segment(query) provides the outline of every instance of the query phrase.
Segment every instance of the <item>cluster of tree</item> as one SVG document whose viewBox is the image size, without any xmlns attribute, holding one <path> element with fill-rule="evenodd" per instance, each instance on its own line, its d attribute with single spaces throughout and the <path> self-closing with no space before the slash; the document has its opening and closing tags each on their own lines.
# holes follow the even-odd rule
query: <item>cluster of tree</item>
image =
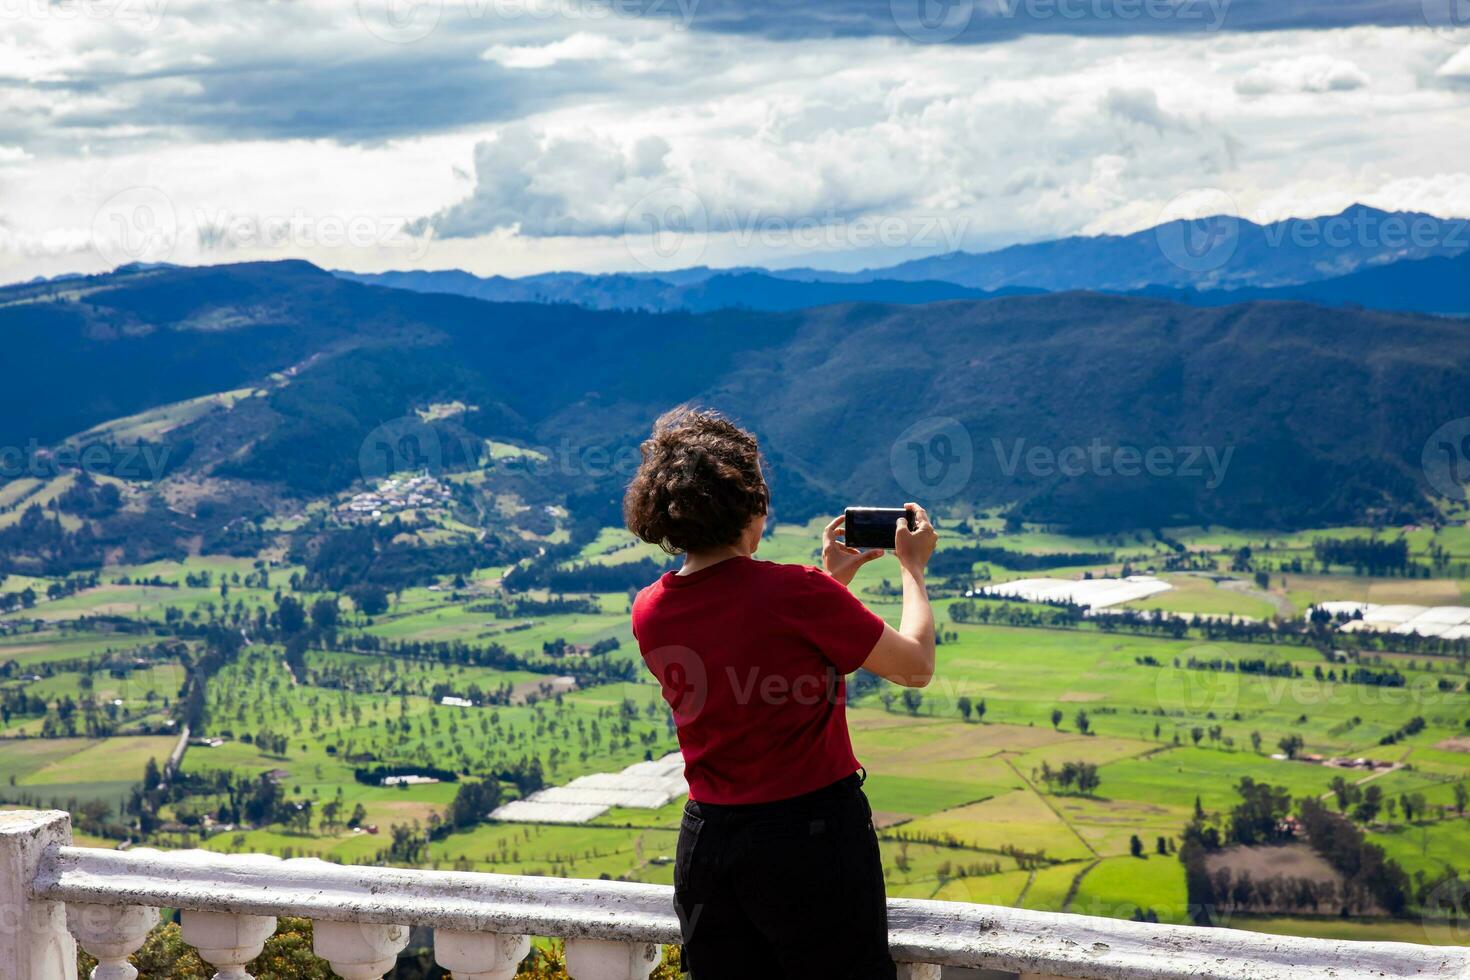
<svg viewBox="0 0 1470 980">
<path fill-rule="evenodd" d="M 1001 547 L 976 545 L 944 549 L 935 553 L 929 565 L 929 571 L 936 576 L 967 576 L 976 563 L 983 562 L 999 565 L 1014 571 L 1034 571 L 1070 567 L 1106 565 L 1115 559 L 1111 552 L 1087 553 L 1060 553 L 1038 554 L 1014 551 Z"/>
<path fill-rule="evenodd" d="M 26 688 L 8 687 L 0 690 L 0 722 L 8 726 L 13 717 L 33 717 L 45 715 L 49 707 L 49 702 L 43 697 L 29 693 Z"/>
<path fill-rule="evenodd" d="M 540 790 L 546 786 L 543 763 L 538 756 L 523 757 L 493 773 L 493 778 L 513 784 L 522 798 Z"/>
<path fill-rule="evenodd" d="M 1325 904 L 1337 904 L 1344 914 L 1373 907 L 1395 916 L 1404 914 L 1408 900 L 1408 876 L 1376 846 L 1367 842 L 1363 832 L 1315 798 L 1305 798 L 1298 805 L 1299 821 L 1291 820 L 1292 796 L 1283 788 L 1260 784 L 1246 776 L 1236 788 L 1242 800 L 1222 823 L 1207 816 L 1197 799 L 1194 818 L 1186 829 L 1179 856 L 1185 867 L 1190 906 L 1197 923 L 1208 924 L 1212 909 L 1281 906 L 1288 895 L 1294 903 L 1299 897 L 1303 912 Z M 1270 885 L 1243 875 L 1230 880 L 1210 871 L 1206 856 L 1225 847 L 1278 844 L 1296 838 L 1299 834 L 1343 879 L 1330 891 L 1320 882 L 1308 886 L 1295 879 L 1271 879 Z"/>
<path fill-rule="evenodd" d="M 240 734 L 239 739 L 243 744 L 254 744 L 261 753 L 281 758 L 286 757 L 289 747 L 289 741 L 287 736 L 266 731 L 252 734 L 248 732 Z"/>
<path fill-rule="evenodd" d="M 473 683 L 464 689 L 458 688 L 446 682 L 438 682 L 431 687 L 429 695 L 433 701 L 440 702 L 447 697 L 457 697 L 468 701 L 476 707 L 492 705 L 508 705 L 512 703 L 514 688 L 508 681 L 488 691 Z M 348 668 L 347 673 L 356 674 L 356 670 Z"/>
<path fill-rule="evenodd" d="M 195 731 L 202 731 L 207 703 L 206 691 L 210 678 L 237 657 L 244 640 L 238 631 L 214 625 L 198 629 L 186 627 L 178 629 L 181 636 L 194 634 L 203 640 L 203 650 L 197 652 L 187 649 L 180 650 L 179 659 L 185 670 L 185 682 L 174 710 L 175 720 Z"/>
<path fill-rule="evenodd" d="M 53 503 L 56 510 L 86 518 L 104 518 L 116 513 L 122 505 L 122 495 L 117 485 L 113 483 L 98 484 L 89 474 L 84 471 L 78 474 L 68 489 L 56 497 Z"/>
<path fill-rule="evenodd" d="M 483 821 L 501 802 L 501 787 L 497 780 L 464 780 L 459 786 L 454 798 L 445 812 L 443 825 L 450 830 L 460 830 L 470 828 Z"/>
<path fill-rule="evenodd" d="M 390 777 L 417 776 L 436 779 L 442 782 L 457 782 L 458 774 L 442 768 L 425 765 L 380 765 L 372 767 L 359 767 L 354 769 L 354 779 L 359 783 L 370 786 L 383 785 L 384 781 Z"/>
<path fill-rule="evenodd" d="M 960 600 L 949 605 L 949 614 L 953 622 L 1048 628 L 1076 628 L 1083 620 L 1083 608 L 1074 606 L 1054 606 L 1050 608 L 1039 608 L 1035 605 L 1015 605 L 1010 602 Z"/>
<path fill-rule="evenodd" d="M 73 532 L 67 529 L 58 513 L 48 513 L 36 504 L 26 508 L 19 520 L 0 530 L 0 572 L 53 576 L 69 575 L 79 571 L 100 569 L 109 555 L 116 554 L 130 565 L 168 559 L 183 559 L 187 553 L 180 541 L 185 535 L 200 532 L 202 525 L 171 511 L 160 501 L 154 501 L 143 511 L 122 510 L 103 520 L 88 520 Z"/>
<path fill-rule="evenodd" d="M 560 658 L 569 654 L 573 645 L 568 643 L 564 638 L 558 637 L 543 643 L 542 652 L 547 656 L 553 658 Z M 603 656 L 620 648 L 620 641 L 614 637 L 607 637 L 592 644 L 586 648 L 587 654 L 594 657 Z"/>
<path fill-rule="evenodd" d="M 20 592 L 0 592 L 0 613 L 7 613 L 19 609 L 31 609 L 36 605 L 38 597 L 34 589 L 29 586 Z"/>
<path fill-rule="evenodd" d="M 1059 769 L 1054 769 L 1044 760 L 1039 771 L 1040 779 L 1053 791 L 1069 792 L 1073 790 L 1084 795 L 1092 795 L 1101 784 L 1098 765 L 1086 762 L 1065 762 Z"/>
<path fill-rule="evenodd" d="M 518 596 L 509 601 L 498 600 L 470 605 L 466 609 L 471 612 L 492 614 L 496 619 L 513 619 L 564 614 L 598 614 L 602 610 L 595 596 L 584 597 L 555 596 L 544 599 L 537 599 L 526 596 Z"/>
<path fill-rule="evenodd" d="M 412 533 L 419 527 L 398 518 L 383 524 L 364 524 L 345 529 L 333 530 L 308 538 L 298 538 L 293 542 L 292 560 L 304 562 L 307 572 L 302 584 L 306 590 L 340 592 L 366 583 L 393 590 L 430 583 L 440 578 L 471 574 L 476 569 L 498 564 L 518 556 L 507 544 L 494 536 L 427 545 L 416 543 Z"/>
<path fill-rule="evenodd" d="M 1221 672 L 1275 677 L 1298 678 L 1302 676 L 1302 671 L 1288 662 L 1275 663 L 1259 658 L 1245 659 L 1233 661 L 1216 657 L 1206 660 L 1192 656 L 1182 665 L 1191 670 Z M 1175 664 L 1179 666 L 1177 658 Z"/>
<path fill-rule="evenodd" d="M 1440 919 L 1449 919 L 1462 924 L 1470 915 L 1470 881 L 1461 878 L 1459 869 L 1449 869 L 1437 878 L 1431 879 L 1422 872 L 1416 873 L 1416 886 L 1415 897 L 1419 906 L 1427 916 Z"/>
<path fill-rule="evenodd" d="M 1401 916 L 1406 911 L 1410 895 L 1410 881 L 1404 871 L 1386 856 L 1381 847 L 1367 842 L 1364 832 L 1314 797 L 1301 800 L 1299 809 L 1302 828 L 1314 851 L 1343 876 L 1347 887 L 1361 887 L 1388 915 Z"/>
<path fill-rule="evenodd" d="M 1350 882 L 1341 883 L 1329 878 L 1315 878 L 1282 874 L 1257 878 L 1246 868 L 1235 874 L 1229 866 L 1221 866 L 1211 873 L 1211 895 L 1217 907 L 1224 911 L 1245 911 L 1308 914 L 1329 911 L 1335 914 L 1370 914 L 1378 909 L 1372 897 L 1365 889 Z"/>
<path fill-rule="evenodd" d="M 1380 745 L 1392 745 L 1402 740 L 1413 736 L 1424 730 L 1426 723 L 1424 717 L 1416 716 L 1395 731 L 1384 736 L 1380 740 Z"/>
<path fill-rule="evenodd" d="M 544 589 L 558 593 L 596 593 L 619 592 L 643 588 L 674 567 L 674 561 L 659 563 L 647 558 L 634 562 L 603 564 L 584 562 L 562 565 L 570 557 L 563 548 L 547 549 L 546 553 L 516 566 L 501 581 L 506 592 L 517 593 L 537 589 Z M 578 552 L 571 549 L 572 556 Z"/>
<path fill-rule="evenodd" d="M 1327 569 L 1334 565 L 1351 566 L 1358 575 L 1384 576 L 1404 573 L 1410 566 L 1408 542 L 1403 538 L 1386 541 L 1376 538 L 1321 538 L 1314 542 L 1313 549 L 1315 558 Z"/>
<path fill-rule="evenodd" d="M 339 645 L 356 652 L 375 653 L 423 661 L 572 676 L 585 685 L 630 681 L 636 678 L 638 669 L 632 661 L 599 657 L 568 664 L 555 665 L 514 654 L 498 643 L 479 646 L 459 641 L 398 641 L 386 640 L 374 634 L 359 633 L 339 639 Z"/>
</svg>

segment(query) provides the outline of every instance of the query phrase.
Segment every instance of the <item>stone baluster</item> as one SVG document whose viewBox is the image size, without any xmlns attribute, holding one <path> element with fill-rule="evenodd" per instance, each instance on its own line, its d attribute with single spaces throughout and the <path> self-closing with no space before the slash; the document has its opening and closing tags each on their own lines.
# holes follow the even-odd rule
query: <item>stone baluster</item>
<svg viewBox="0 0 1470 980">
<path fill-rule="evenodd" d="M 328 961 L 336 973 L 345 980 L 381 980 L 384 974 L 395 965 L 399 953 L 406 946 L 409 936 L 409 926 L 313 920 L 313 945 L 316 955 Z"/>
<path fill-rule="evenodd" d="M 157 908 L 123 905 L 113 906 L 68 902 L 66 908 L 67 927 L 82 948 L 99 961 L 91 976 L 91 980 L 135 980 L 139 973 L 128 961 L 128 957 L 142 946 L 149 932 L 159 921 Z"/>
<path fill-rule="evenodd" d="M 586 939 L 568 939 L 566 943 L 566 960 L 568 972 L 573 980 L 645 980 L 659 961 L 659 948 L 655 944 Z"/>
<path fill-rule="evenodd" d="M 243 967 L 261 954 L 265 943 L 277 928 L 275 917 L 184 910 L 182 914 L 181 931 L 184 942 L 193 947 L 203 960 L 216 968 L 215 980 L 254 980 Z"/>
<path fill-rule="evenodd" d="M 436 962 L 451 972 L 456 980 L 512 980 L 518 966 L 530 951 L 530 937 L 522 935 L 509 935 L 436 929 L 434 933 L 434 950 Z"/>
</svg>

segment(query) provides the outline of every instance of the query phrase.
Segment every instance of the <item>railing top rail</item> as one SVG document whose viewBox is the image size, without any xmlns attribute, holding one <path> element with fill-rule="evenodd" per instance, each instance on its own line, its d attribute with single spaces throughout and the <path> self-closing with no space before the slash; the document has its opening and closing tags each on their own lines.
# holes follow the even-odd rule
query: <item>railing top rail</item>
<svg viewBox="0 0 1470 980">
<path fill-rule="evenodd" d="M 43 860 L 32 890 L 41 898 L 110 905 L 127 904 L 258 915 L 296 915 L 325 920 L 415 924 L 456 930 L 662 943 L 679 941 L 670 887 L 635 883 L 338 865 L 314 859 L 282 859 L 261 855 L 225 855 L 204 851 L 109 850 L 58 846 Z M 890 937 L 896 960 L 1101 980 L 1307 980 L 1358 977 L 1470 980 L 1470 949 L 1277 937 L 1224 929 L 1200 929 L 958 903 L 896 899 L 890 901 Z"/>
</svg>

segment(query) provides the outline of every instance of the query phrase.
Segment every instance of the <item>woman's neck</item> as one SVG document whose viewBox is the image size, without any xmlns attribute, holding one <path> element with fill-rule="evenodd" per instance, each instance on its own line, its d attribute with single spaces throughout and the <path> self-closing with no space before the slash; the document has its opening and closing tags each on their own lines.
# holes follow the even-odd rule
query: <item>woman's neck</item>
<svg viewBox="0 0 1470 980">
<path fill-rule="evenodd" d="M 686 553 L 683 565 L 677 574 L 682 575 L 688 575 L 736 557 L 750 557 L 753 552 L 741 544 L 736 544 L 727 547 L 708 551 Z"/>
</svg>

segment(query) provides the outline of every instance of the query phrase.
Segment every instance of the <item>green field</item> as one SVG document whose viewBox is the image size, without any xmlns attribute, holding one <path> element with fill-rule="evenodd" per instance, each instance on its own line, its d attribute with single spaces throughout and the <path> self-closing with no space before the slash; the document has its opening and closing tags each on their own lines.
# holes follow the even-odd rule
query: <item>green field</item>
<svg viewBox="0 0 1470 980">
<path fill-rule="evenodd" d="M 1406 686 L 1388 689 L 1315 676 L 1318 668 L 1347 669 L 1310 645 L 1126 632 L 1087 622 L 1064 628 L 954 622 L 958 591 L 937 596 L 943 641 L 935 682 L 909 704 L 881 685 L 853 701 L 848 711 L 856 753 L 866 769 L 890 894 L 1129 918 L 1147 911 L 1166 923 L 1187 921 L 1183 867 L 1171 852 L 1195 810 L 1228 811 L 1245 776 L 1286 788 L 1297 799 L 1328 795 L 1334 777 L 1365 780 L 1364 772 L 1272 757 L 1288 735 L 1302 739 L 1301 755 L 1390 760 L 1405 767 L 1372 778 L 1387 796 L 1422 794 L 1431 812 L 1411 822 L 1384 813 L 1368 835 L 1410 874 L 1470 870 L 1470 822 L 1454 812 L 1454 786 L 1470 776 L 1466 664 L 1451 657 L 1389 653 L 1365 655 L 1358 666 L 1401 672 Z M 186 800 L 164 804 L 145 843 L 392 864 L 395 835 L 425 840 L 414 863 L 439 868 L 670 882 L 680 803 L 657 810 L 614 809 L 586 826 L 482 824 L 454 833 L 430 832 L 459 790 L 453 781 L 396 787 L 361 782 L 360 767 L 429 765 L 496 781 L 506 799 L 520 792 L 508 774 L 534 758 L 549 785 L 663 756 L 676 745 L 664 702 L 642 668 L 628 624 L 626 591 L 596 593 L 596 611 L 502 619 L 474 606 L 498 599 L 504 564 L 393 592 L 386 611 L 370 619 L 342 599 L 335 633 L 304 650 L 299 676 L 287 670 L 284 644 L 256 637 L 210 677 L 196 735 L 224 740 L 188 748 L 180 777 L 193 788 Z M 267 558 L 204 557 L 105 570 L 100 586 L 0 616 L 0 691 L 43 701 L 45 714 L 17 714 L 0 727 L 0 802 L 102 801 L 116 818 L 149 762 L 166 759 L 201 631 L 212 624 L 249 637 L 285 594 L 309 606 L 327 593 L 291 589 L 304 568 L 276 551 Z M 1219 557 L 1216 572 L 1164 572 L 1171 548 L 1150 532 L 1079 538 L 1030 527 L 1011 533 L 994 517 L 970 521 L 983 544 L 1036 555 L 1106 553 L 1112 558 L 1092 568 L 1027 571 L 986 564 L 992 579 L 1153 568 L 1176 586 L 1139 609 L 1263 620 L 1325 598 L 1447 602 L 1467 584 L 1450 578 L 1374 579 L 1341 573 L 1282 573 L 1277 566 L 1310 556 L 1315 536 L 1367 536 L 1367 528 L 1283 534 L 1192 528 L 1165 530 L 1197 558 Z M 1270 932 L 1430 942 L 1465 941 L 1448 926 L 1361 922 L 1303 916 L 1238 916 L 1233 925 Z M 269 780 L 310 819 L 213 828 L 203 820 L 226 803 L 218 774 Z M 601 663 L 629 665 L 628 679 L 542 696 L 542 685 L 589 662 L 547 654 L 557 641 L 586 646 L 613 640 Z M 606 528 L 579 548 L 576 561 L 612 567 L 663 554 Z M 760 552 L 769 560 L 816 562 L 820 523 L 776 526 Z M 112 726 L 100 737 L 34 738 L 65 702 Z M 887 558 L 864 568 L 853 588 L 895 623 L 900 607 L 882 586 L 896 576 Z M 521 660 L 516 670 L 454 662 L 446 651 L 454 644 L 502 649 Z M 1470 556 L 1470 533 L 1454 528 L 1410 533 L 1411 546 Z M 1069 764 L 1095 765 L 1100 783 L 1090 794 L 1064 790 L 1042 777 Z M 1267 589 L 1228 565 L 1243 546 L 1270 572 Z M 496 692 L 500 702 L 466 709 L 436 703 L 471 691 Z M 362 826 L 323 822 L 325 809 L 360 807 Z M 10 577 L 0 590 L 47 589 L 51 580 Z M 97 615 L 133 624 L 138 633 L 99 627 Z M 967 720 L 959 713 L 961 697 L 985 710 Z M 1405 738 L 1395 735 L 1416 717 L 1425 727 Z M 420 643 L 418 655 L 385 648 Z M 945 548 L 974 542 L 950 535 Z M 0 487 L 14 496 L 39 489 Z M 561 526 L 543 540 L 566 540 Z M 1129 856 L 1136 835 L 1145 853 Z"/>
</svg>

